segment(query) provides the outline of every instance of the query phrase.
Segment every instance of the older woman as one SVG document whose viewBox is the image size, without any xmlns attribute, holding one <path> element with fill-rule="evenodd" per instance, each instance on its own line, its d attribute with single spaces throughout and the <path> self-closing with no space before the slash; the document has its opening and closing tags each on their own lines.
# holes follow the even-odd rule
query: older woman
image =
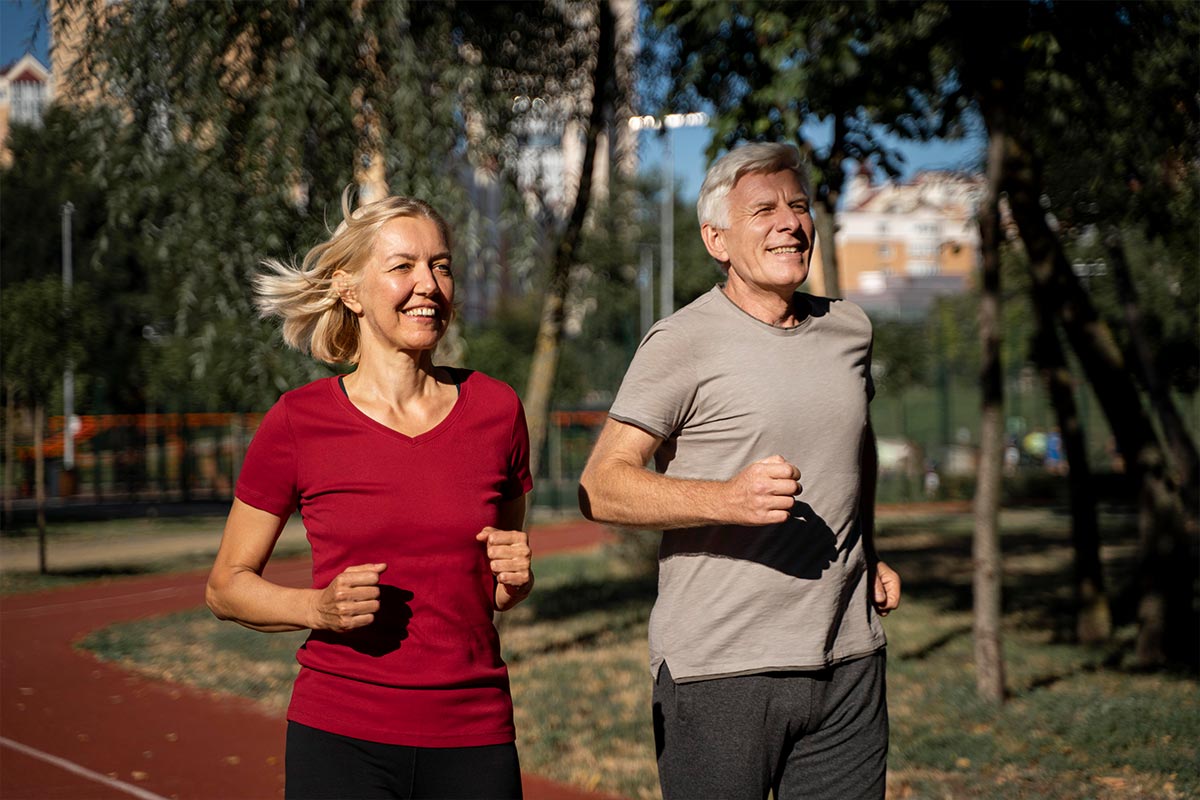
<svg viewBox="0 0 1200 800">
<path fill-rule="evenodd" d="M 262 632 L 311 630 L 297 657 L 301 666 L 288 712 L 286 794 L 288 798 L 465 797 L 519 798 L 521 790 L 509 685 L 491 612 L 510 609 L 528 595 L 534 583 L 524 522 L 525 494 L 531 489 L 526 422 L 513 389 L 479 372 L 435 366 L 432 354 L 452 317 L 454 286 L 448 226 L 433 208 L 418 199 L 391 197 L 351 210 L 348 198 L 343 201 L 344 220 L 329 240 L 311 249 L 299 269 L 271 260 L 255 285 L 262 314 L 282 317 L 285 341 L 323 361 L 356 363 L 350 375 L 322 379 L 284 394 L 266 416 L 249 447 L 206 593 L 213 614 Z M 286 519 L 299 507 L 314 557 L 311 589 L 286 588 L 264 579 L 263 571 Z"/>
</svg>

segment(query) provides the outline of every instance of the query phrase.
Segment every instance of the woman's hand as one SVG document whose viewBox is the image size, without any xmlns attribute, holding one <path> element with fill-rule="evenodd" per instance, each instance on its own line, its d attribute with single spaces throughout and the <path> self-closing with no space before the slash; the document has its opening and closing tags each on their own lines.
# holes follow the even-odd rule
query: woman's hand
<svg viewBox="0 0 1200 800">
<path fill-rule="evenodd" d="M 313 594 L 310 609 L 310 627 L 315 630 L 329 630 L 344 632 L 368 625 L 374 621 L 374 615 L 380 608 L 379 576 L 386 568 L 386 564 L 374 563 L 349 567 L 332 580 L 327 587 Z"/>
<path fill-rule="evenodd" d="M 527 597 L 533 588 L 534 578 L 531 567 L 532 554 L 528 542 L 528 533 L 518 530 L 502 530 L 486 526 L 476 537 L 478 541 L 485 542 L 490 568 L 496 580 L 495 608 L 500 611 L 508 610 Z"/>
</svg>

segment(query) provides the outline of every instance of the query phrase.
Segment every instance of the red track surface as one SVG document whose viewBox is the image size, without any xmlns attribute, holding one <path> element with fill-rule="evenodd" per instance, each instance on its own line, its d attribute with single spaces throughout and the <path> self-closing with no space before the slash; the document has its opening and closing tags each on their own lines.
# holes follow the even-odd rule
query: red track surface
<svg viewBox="0 0 1200 800">
<path fill-rule="evenodd" d="M 204 572 L 125 579 L 71 589 L 6 597 L 0 600 L 0 798 L 11 800 L 61 798 L 105 800 L 128 797 L 215 800 L 283 797 L 284 720 L 266 715 L 248 702 L 131 675 L 73 648 L 73 643 L 93 630 L 118 622 L 193 608 L 203 603 Z M 604 527 L 586 522 L 568 522 L 534 529 L 535 556 L 596 545 L 610 536 Z M 602 800 L 601 796 L 526 775 L 526 800 Z M 273 562 L 267 573 L 273 580 L 307 586 L 310 566 L 307 558 Z"/>
</svg>

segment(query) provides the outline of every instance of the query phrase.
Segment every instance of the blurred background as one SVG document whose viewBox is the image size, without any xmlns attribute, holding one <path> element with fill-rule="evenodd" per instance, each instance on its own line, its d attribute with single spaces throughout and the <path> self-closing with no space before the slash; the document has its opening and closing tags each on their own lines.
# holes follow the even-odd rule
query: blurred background
<svg viewBox="0 0 1200 800">
<path fill-rule="evenodd" d="M 968 77 L 976 26 L 992 13 L 1022 35 L 1013 41 L 1020 82 L 1004 99 L 1043 166 L 1039 202 L 1079 288 L 1125 352 L 1134 346 L 1123 302 L 1135 304 L 1150 365 L 1188 432 L 1197 425 L 1194 59 L 1183 6 L 1151 6 L 1122 21 L 1123 5 L 1049 11 L 1042 3 L 985 12 L 936 3 L 921 5 L 611 3 L 614 33 L 597 128 L 589 132 L 599 28 L 595 4 L 156 3 L 4 0 L 1 104 L 6 515 L 35 495 L 39 433 L 47 502 L 229 498 L 243 450 L 261 414 L 281 393 L 328 370 L 283 348 L 273 325 L 255 319 L 247 285 L 261 258 L 301 256 L 341 215 L 336 198 L 352 183 L 368 198 L 387 192 L 426 196 L 454 221 L 462 321 L 441 359 L 488 371 L 525 392 L 547 291 L 563 295 L 552 378 L 530 410 L 544 415 L 538 503 L 573 506 L 574 479 L 635 346 L 650 323 L 705 291 L 720 277 L 699 240 L 693 202 L 709 160 L 738 140 L 775 139 L 798 143 L 813 163 L 820 233 L 808 291 L 847 297 L 866 307 L 876 325 L 874 423 L 883 441 L 883 501 L 971 497 L 979 444 L 979 214 L 989 130 Z M 1007 208 L 1002 358 L 1006 484 L 1014 491 L 1051 497 L 1066 456 L 1047 388 L 1026 256 Z M 1089 460 L 1098 475 L 1123 471 L 1121 454 L 1090 381 L 1076 369 L 1070 378 Z M 1119 59 L 1100 39 L 1061 42 L 1056 35 L 1087 23 L 1122 42 Z M 1105 248 L 1117 234 L 1137 296 L 1122 291 Z M 587 197 L 578 193 L 588 136 L 596 142 Z M 564 264 L 555 264 L 557 243 L 576 234 L 580 242 Z M 579 206 L 587 213 L 579 233 L 567 231 Z M 1160 52 L 1167 33 L 1179 51 Z M 1128 369 L 1144 391 L 1143 370 Z"/>
<path fill-rule="evenodd" d="M 256 319 L 248 285 L 262 257 L 298 258 L 340 220 L 340 192 L 353 185 L 365 200 L 391 193 L 423 196 L 443 212 L 454 230 L 460 315 L 438 358 L 503 378 L 521 393 L 531 422 L 539 513 L 574 510 L 576 480 L 631 356 L 650 324 L 705 292 L 721 277 L 699 240 L 694 203 L 707 164 L 738 141 L 771 140 L 797 144 L 811 165 L 818 245 L 806 291 L 855 300 L 875 323 L 873 424 L 880 438 L 882 504 L 974 502 L 976 537 L 1003 505 L 1059 509 L 1071 554 L 1065 574 L 1072 640 L 1107 643 L 1123 621 L 1133 626 L 1127 648 L 1141 667 L 1197 664 L 1197 430 L 1200 425 L 1200 286 L 1198 280 L 1200 13 L 1192 2 L 697 2 L 614 0 L 495 2 L 0 0 L 0 299 L 3 311 L 4 530 L 44 529 L 46 516 L 111 504 L 157 507 L 230 499 L 241 459 L 260 418 L 281 393 L 331 370 L 284 348 L 275 325 Z M 1105 514 L 1117 509 L 1129 524 L 1126 582 L 1106 587 Z"/>
</svg>

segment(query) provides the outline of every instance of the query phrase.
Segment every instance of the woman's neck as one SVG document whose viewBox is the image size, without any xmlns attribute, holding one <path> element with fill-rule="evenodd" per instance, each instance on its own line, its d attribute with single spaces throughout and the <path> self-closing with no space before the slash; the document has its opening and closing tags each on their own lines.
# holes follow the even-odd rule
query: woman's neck
<svg viewBox="0 0 1200 800">
<path fill-rule="evenodd" d="M 413 354 L 397 354 L 396 358 L 368 358 L 361 360 L 356 371 L 344 377 L 343 385 L 351 402 L 364 413 L 384 425 L 407 435 L 415 436 L 430 430 L 449 414 L 456 401 L 457 393 L 446 371 L 435 367 L 429 350 Z"/>
</svg>

